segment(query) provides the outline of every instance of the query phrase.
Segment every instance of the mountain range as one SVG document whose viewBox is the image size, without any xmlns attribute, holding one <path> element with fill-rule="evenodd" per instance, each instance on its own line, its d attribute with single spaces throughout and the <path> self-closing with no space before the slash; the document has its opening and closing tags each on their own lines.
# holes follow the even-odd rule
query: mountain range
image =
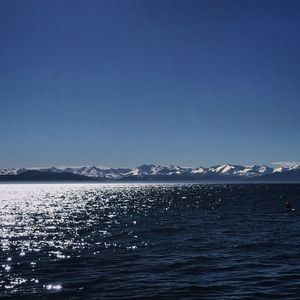
<svg viewBox="0 0 300 300">
<path fill-rule="evenodd" d="M 300 164 L 296 164 L 289 166 L 278 166 L 274 168 L 264 165 L 243 166 L 239 165 L 227 164 L 210 167 L 199 167 L 195 168 L 175 166 L 173 165 L 165 166 L 149 164 L 145 164 L 135 168 L 101 168 L 96 166 L 76 167 L 65 167 L 33 168 L 35 169 L 25 168 L 0 169 L 0 180 L 3 181 L 170 181 L 174 180 L 177 181 L 192 180 L 199 181 L 203 180 L 238 181 L 285 181 L 300 182 Z"/>
</svg>

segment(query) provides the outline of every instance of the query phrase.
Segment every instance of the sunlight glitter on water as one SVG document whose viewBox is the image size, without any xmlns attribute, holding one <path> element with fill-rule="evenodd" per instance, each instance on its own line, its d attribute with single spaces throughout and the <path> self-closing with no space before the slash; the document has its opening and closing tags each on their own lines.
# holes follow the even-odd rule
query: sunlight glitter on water
<svg viewBox="0 0 300 300">
<path fill-rule="evenodd" d="M 118 217 L 126 212 L 128 204 L 134 193 L 142 187 L 148 187 L 148 185 L 133 184 L 129 185 L 72 184 L 68 185 L 62 184 L 1 184 L 0 189 L 0 210 L 1 226 L 0 230 L 2 258 L 11 264 L 3 264 L 2 268 L 10 276 L 4 275 L 5 279 L 1 282 L 9 290 L 28 282 L 39 284 L 39 278 L 24 278 L 18 277 L 18 271 L 14 274 L 12 270 L 24 267 L 33 271 L 46 260 L 51 261 L 65 260 L 82 255 L 82 251 L 88 251 L 97 247 L 95 253 L 100 253 L 97 249 L 106 248 L 104 249 L 123 247 L 122 243 L 99 241 L 99 237 L 106 238 L 112 236 L 111 230 L 119 224 Z M 48 290 L 59 290 L 63 287 L 59 284 L 43 284 L 42 286 Z M 128 250 L 134 250 L 139 246 L 132 244 L 123 246 Z M 122 202 L 118 203 L 119 195 L 124 198 Z M 139 209 L 145 210 L 148 205 L 142 205 Z M 36 257 L 35 261 L 29 261 L 31 257 Z M 98 214 L 93 213 L 98 210 Z M 136 221 L 131 222 L 135 225 Z"/>
</svg>

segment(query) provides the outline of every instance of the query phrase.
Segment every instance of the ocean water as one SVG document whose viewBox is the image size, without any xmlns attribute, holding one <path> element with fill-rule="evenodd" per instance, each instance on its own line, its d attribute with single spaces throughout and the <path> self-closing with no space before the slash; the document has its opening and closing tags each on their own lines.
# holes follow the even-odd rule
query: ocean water
<svg viewBox="0 0 300 300">
<path fill-rule="evenodd" d="M 0 184 L 0 237 L 1 243 L 0 298 L 6 299 L 265 299 L 300 299 L 300 185 L 268 184 L 131 184 Z M 284 206 L 286 199 L 294 203 L 295 211 L 287 211 Z"/>
</svg>

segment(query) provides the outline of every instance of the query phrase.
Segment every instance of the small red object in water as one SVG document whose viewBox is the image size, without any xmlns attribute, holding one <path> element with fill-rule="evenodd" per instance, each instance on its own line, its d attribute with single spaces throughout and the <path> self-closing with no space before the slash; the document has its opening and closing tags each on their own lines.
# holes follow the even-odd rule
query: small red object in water
<svg viewBox="0 0 300 300">
<path fill-rule="evenodd" d="M 292 209 L 292 204 L 288 201 L 285 203 L 285 207 L 288 209 Z"/>
</svg>

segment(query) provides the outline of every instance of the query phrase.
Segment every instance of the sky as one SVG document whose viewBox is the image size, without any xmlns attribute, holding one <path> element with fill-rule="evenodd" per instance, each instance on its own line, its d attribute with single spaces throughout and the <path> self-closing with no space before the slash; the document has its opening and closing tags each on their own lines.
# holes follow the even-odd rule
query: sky
<svg viewBox="0 0 300 300">
<path fill-rule="evenodd" d="M 280 161 L 299 161 L 300 145 L 300 1 L 286 0 L 195 0 L 88 0 L 0 0 L 0 168 L 72 165 L 94 165 L 112 167 L 133 167 L 144 163 L 171 164 L 196 167 L 230 163 L 247 165 L 261 163 L 271 164 Z"/>
</svg>

